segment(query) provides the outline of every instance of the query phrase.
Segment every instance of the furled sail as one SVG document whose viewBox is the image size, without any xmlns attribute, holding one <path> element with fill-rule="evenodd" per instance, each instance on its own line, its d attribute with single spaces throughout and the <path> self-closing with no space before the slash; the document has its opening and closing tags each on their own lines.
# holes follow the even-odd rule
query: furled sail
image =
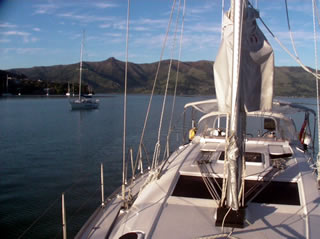
<svg viewBox="0 0 320 239">
<path fill-rule="evenodd" d="M 259 16 L 258 11 L 250 7 L 246 9 L 246 16 L 244 20 L 242 42 L 240 77 L 241 82 L 240 93 L 244 106 L 247 111 L 256 111 L 254 110 L 270 111 L 272 107 L 273 88 L 274 68 L 274 56 L 272 48 L 262 32 L 256 24 L 256 20 Z M 230 18 L 230 11 L 225 13 L 223 21 L 223 38 L 214 66 L 215 89 L 218 102 L 220 112 L 231 112 L 231 95 L 232 75 L 233 36 L 233 22 Z"/>
</svg>

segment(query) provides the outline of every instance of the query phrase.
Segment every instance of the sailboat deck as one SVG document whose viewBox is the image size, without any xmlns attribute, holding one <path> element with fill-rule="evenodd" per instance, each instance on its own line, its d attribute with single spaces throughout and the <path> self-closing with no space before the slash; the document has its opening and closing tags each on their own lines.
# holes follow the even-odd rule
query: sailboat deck
<svg viewBox="0 0 320 239">
<path fill-rule="evenodd" d="M 236 238 L 247 238 L 259 236 L 259 238 L 305 238 L 305 235 L 314 235 L 316 228 L 320 227 L 320 206 L 320 193 L 311 186 L 315 181 L 304 154 L 296 147 L 283 142 L 266 141 L 252 144 L 247 143 L 247 152 L 261 153 L 261 162 L 246 162 L 246 182 L 249 187 L 255 182 L 263 180 L 263 176 L 272 169 L 270 162 L 270 153 L 290 153 L 291 157 L 286 158 L 286 169 L 275 177 L 270 184 L 271 188 L 247 204 L 245 218 L 245 227 L 238 229 L 224 228 L 215 226 L 218 201 L 213 199 L 207 191 L 203 181 L 203 173 L 197 161 L 205 160 L 204 165 L 210 170 L 210 177 L 214 177 L 219 180 L 223 177 L 224 161 L 220 158 L 224 148 L 224 142 L 211 142 L 206 145 L 196 141 L 184 146 L 171 155 L 157 180 L 152 172 L 144 175 L 139 179 L 139 183 L 132 190 L 140 194 L 128 210 L 121 210 L 117 217 L 116 212 L 120 210 L 121 200 L 117 197 L 112 205 L 102 209 L 99 221 L 87 226 L 86 230 L 87 234 L 79 234 L 78 238 L 107 236 L 109 226 L 102 226 L 106 223 L 111 225 L 110 215 L 113 214 L 115 224 L 110 232 L 109 238 L 118 238 L 126 233 L 133 232 L 143 233 L 146 238 L 198 238 L 204 236 L 216 235 L 233 231 L 232 236 Z"/>
<path fill-rule="evenodd" d="M 316 203 L 308 200 L 311 198 L 304 198 L 300 192 L 299 200 L 299 205 L 260 203 L 251 202 L 246 209 L 246 221 L 244 229 L 234 229 L 232 236 L 239 238 L 247 238 L 259 236 L 259 238 L 305 238 L 305 235 L 312 234 L 310 230 L 310 223 L 315 223 L 320 227 L 320 221 L 318 216 L 320 209 Z M 159 220 L 152 235 L 152 238 L 174 238 L 192 238 L 197 238 L 201 236 L 207 236 L 230 232 L 231 228 L 225 228 L 223 232 L 221 227 L 214 227 L 216 219 L 217 200 L 191 197 L 170 196 L 163 207 Z M 296 182 L 299 191 L 306 190 L 304 185 L 309 185 L 306 181 L 314 182 L 313 176 L 307 168 L 308 166 L 304 158 L 303 153 L 296 149 L 294 149 L 295 156 L 287 161 L 287 169 L 281 174 L 277 176 L 275 180 L 286 182 Z M 199 160 L 199 154 L 204 153 L 196 149 L 187 158 L 179 172 L 180 175 L 186 176 L 201 177 L 199 169 L 195 163 L 195 158 Z M 258 179 L 257 172 L 266 171 L 265 167 L 263 163 L 247 164 L 247 175 L 256 171 L 256 176 L 246 177 L 251 180 Z M 216 159 L 212 159 L 211 165 L 219 177 L 223 174 L 223 163 Z M 251 150 L 255 149 L 264 153 L 267 158 L 269 151 L 269 144 L 263 144 L 253 148 L 247 147 Z M 312 197 L 319 198 L 319 192 L 315 190 Z M 312 205 L 312 209 L 302 205 Z M 213 148 L 220 148 L 212 143 Z M 308 192 L 308 197 L 313 193 Z M 202 147 L 198 145 L 195 147 Z"/>
<path fill-rule="evenodd" d="M 187 175 L 201 176 L 197 162 L 205 158 L 210 161 L 210 166 L 212 170 L 214 169 L 213 173 L 222 178 L 224 174 L 224 163 L 223 158 L 219 157 L 221 153 L 224 153 L 225 147 L 224 142 L 218 141 L 217 142 L 203 143 L 196 144 L 196 148 L 193 153 L 189 155 L 180 170 L 180 174 Z M 275 150 L 282 151 L 278 154 L 287 154 L 292 155 L 292 151 L 290 146 L 286 143 L 277 141 L 265 141 L 259 140 L 255 141 L 250 141 L 246 143 L 246 152 L 249 152 L 261 154 L 261 161 L 246 161 L 246 171 L 247 179 L 258 179 L 265 175 L 269 171 L 271 166 L 270 157 L 270 153 Z M 295 177 L 299 172 L 297 168 L 296 172 L 287 171 L 279 177 L 279 180 L 296 180 Z M 288 157 L 286 162 L 287 166 L 292 166 L 296 164 L 296 159 L 294 158 Z"/>
<path fill-rule="evenodd" d="M 215 223 L 215 214 L 217 206 L 215 202 L 211 200 L 188 198 L 170 197 L 167 202 L 162 212 L 161 217 L 151 238 L 175 238 L 196 238 L 203 236 L 215 235 L 224 233 L 228 233 L 232 230 L 229 228 L 214 227 Z M 253 236 L 256 238 L 258 232 L 260 238 L 304 238 L 306 223 L 300 206 L 291 207 L 284 210 L 285 206 L 280 208 L 275 205 L 264 205 L 253 203 L 248 206 L 246 211 L 247 215 L 246 225 L 244 229 L 234 229 L 232 236 L 239 238 L 249 238 Z M 291 214 L 293 208 L 296 213 L 295 214 Z M 200 231 L 202 235 L 198 235 Z M 192 215 L 187 217 L 186 215 Z"/>
</svg>

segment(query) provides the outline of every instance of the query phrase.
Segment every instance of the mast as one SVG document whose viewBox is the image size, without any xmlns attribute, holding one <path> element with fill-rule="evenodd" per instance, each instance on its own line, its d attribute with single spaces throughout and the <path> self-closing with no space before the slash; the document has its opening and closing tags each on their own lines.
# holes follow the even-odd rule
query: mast
<svg viewBox="0 0 320 239">
<path fill-rule="evenodd" d="M 219 111 L 227 113 L 227 123 L 226 146 L 225 153 L 227 169 L 226 178 L 223 187 L 225 191 L 223 192 L 219 208 L 217 210 L 216 226 L 228 226 L 238 228 L 244 227 L 245 210 L 241 202 L 243 181 L 242 177 L 243 161 L 243 156 L 245 151 L 244 138 L 246 127 L 246 111 L 247 109 L 245 89 L 243 85 L 249 76 L 244 68 L 247 67 L 244 52 L 246 49 L 242 47 L 245 43 L 246 39 L 242 40 L 243 35 L 246 30 L 246 21 L 244 17 L 247 11 L 247 0 L 231 0 L 230 11 L 224 15 L 225 22 L 223 25 L 223 38 L 216 61 L 214 65 L 215 83 L 219 107 Z M 224 85 L 227 87 L 220 87 Z"/>
<path fill-rule="evenodd" d="M 242 35 L 243 12 L 246 5 L 246 0 L 242 0 L 238 1 L 232 1 L 232 13 L 234 25 L 233 46 L 232 73 L 231 105 L 231 110 L 229 120 L 230 120 L 229 124 L 230 126 L 227 152 L 227 156 L 229 163 L 229 174 L 227 192 L 227 206 L 237 211 L 239 208 L 238 198 L 242 171 L 242 153 L 243 149 L 242 145 L 243 137 L 243 131 L 245 131 L 245 124 L 241 123 L 244 122 L 246 117 L 240 91 L 241 84 L 240 79 L 240 67 Z"/>
<path fill-rule="evenodd" d="M 82 67 L 83 53 L 84 37 L 85 32 L 83 30 L 83 36 L 81 44 L 80 55 L 80 69 L 79 84 L 79 102 L 81 98 L 81 89 L 82 73 Z"/>
<path fill-rule="evenodd" d="M 259 111 L 270 111 L 272 108 L 273 88 L 274 70 L 274 56 L 272 48 L 265 37 L 263 33 L 256 24 L 256 20 L 259 16 L 259 12 L 253 8 L 248 6 L 248 0 L 231 0 L 230 10 L 224 14 L 223 33 L 223 37 L 214 66 L 215 86 L 219 110 L 227 115 L 227 131 L 225 161 L 227 167 L 226 178 L 223 183 L 223 191 L 220 206 L 217 211 L 217 217 L 216 226 L 222 226 L 243 227 L 245 214 L 243 197 L 244 187 L 243 168 L 245 165 L 243 156 L 245 151 L 246 112 Z"/>
</svg>

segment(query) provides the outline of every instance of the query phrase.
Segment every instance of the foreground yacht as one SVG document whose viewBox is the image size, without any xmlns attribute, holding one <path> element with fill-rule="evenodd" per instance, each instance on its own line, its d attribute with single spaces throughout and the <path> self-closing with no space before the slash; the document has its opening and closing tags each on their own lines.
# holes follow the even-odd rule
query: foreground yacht
<svg viewBox="0 0 320 239">
<path fill-rule="evenodd" d="M 203 102 L 194 102 L 186 105 L 185 109 L 190 108 L 200 111 L 203 115 L 198 122 L 196 135 L 191 142 L 181 146 L 164 162 L 157 167 L 134 179 L 126 188 L 124 201 L 120 190 L 106 200 L 104 205 L 97 209 L 75 238 L 226 238 L 229 233 L 231 238 L 315 238 L 319 237 L 320 217 L 320 195 L 316 185 L 316 176 L 310 166 L 312 162 L 312 155 L 307 151 L 307 146 L 302 144 L 297 136 L 296 127 L 289 115 L 300 113 L 314 115 L 315 112 L 306 108 L 285 102 L 274 102 L 273 112 L 252 112 L 248 114 L 247 123 L 251 128 L 245 141 L 245 172 L 243 194 L 243 215 L 234 214 L 224 215 L 221 219 L 217 214 L 222 202 L 223 181 L 226 177 L 225 151 L 226 147 L 225 132 L 226 115 L 212 109 L 218 109 L 216 99 Z"/>
<path fill-rule="evenodd" d="M 127 181 L 123 175 L 123 185 L 106 200 L 102 199 L 102 203 L 77 234 L 75 238 L 109 238 L 132 239 L 152 238 L 156 239 L 173 238 L 318 238 L 320 234 L 320 196 L 317 186 L 317 178 L 313 164 L 314 150 L 314 140 L 310 124 L 315 122 L 315 111 L 292 103 L 273 101 L 273 50 L 257 26 L 255 20 L 258 16 L 258 11 L 247 5 L 247 1 L 233 1 L 231 10 L 224 15 L 223 40 L 214 67 L 214 71 L 217 99 L 189 103 L 184 107 L 187 114 L 191 108 L 191 120 L 184 127 L 190 129 L 188 140 L 162 161 L 158 160 L 160 155 L 156 147 L 150 170 L 136 175 L 132 170 L 132 179 Z M 294 124 L 293 118 L 300 120 L 299 125 Z"/>
</svg>

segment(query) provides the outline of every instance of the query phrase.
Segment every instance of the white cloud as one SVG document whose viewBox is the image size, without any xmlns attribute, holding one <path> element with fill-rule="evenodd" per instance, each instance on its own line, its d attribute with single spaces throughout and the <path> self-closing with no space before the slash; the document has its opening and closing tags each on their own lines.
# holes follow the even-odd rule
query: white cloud
<svg viewBox="0 0 320 239">
<path fill-rule="evenodd" d="M 64 12 L 66 13 L 61 13 L 56 16 L 58 16 L 64 18 L 68 18 L 68 19 L 80 21 L 86 23 L 96 22 L 103 21 L 107 22 L 109 21 L 113 21 L 116 19 L 112 17 L 103 17 L 91 15 L 87 15 L 83 14 L 84 15 L 78 14 L 73 13 L 75 12 Z"/>
<path fill-rule="evenodd" d="M 35 37 L 33 37 L 29 40 L 33 43 L 39 41 L 39 39 Z"/>
<path fill-rule="evenodd" d="M 111 26 L 111 24 L 109 23 L 107 24 L 102 24 L 98 26 L 101 28 L 110 28 Z"/>
<path fill-rule="evenodd" d="M 188 9 L 188 14 L 192 14 L 193 16 L 193 14 L 198 15 L 210 12 L 214 11 L 212 10 L 217 7 L 217 4 L 214 2 L 210 3 L 207 3 L 204 5 L 200 7 L 193 7 Z"/>
<path fill-rule="evenodd" d="M 21 31 L 8 31 L 4 32 L 0 32 L 0 37 L 1 35 L 9 37 L 12 36 L 22 37 L 23 41 L 26 43 L 32 42 L 33 43 L 38 41 L 39 39 L 35 37 L 32 37 L 32 35 L 30 33 Z"/>
<path fill-rule="evenodd" d="M 138 20 L 133 21 L 133 24 L 150 25 L 156 26 L 163 25 L 161 26 L 166 25 L 168 24 L 168 19 L 153 19 L 147 18 L 143 18 Z"/>
<path fill-rule="evenodd" d="M 16 25 L 8 23 L 0 23 L 0 28 L 13 28 L 18 27 Z"/>
<path fill-rule="evenodd" d="M 220 35 L 221 30 L 221 26 L 219 25 L 215 26 L 211 24 L 209 24 L 197 23 L 199 24 L 189 25 L 186 24 L 185 29 L 185 31 L 189 31 L 195 33 L 200 32 L 215 33 L 219 33 Z"/>
<path fill-rule="evenodd" d="M 313 41 L 314 37 L 313 32 L 303 31 L 293 31 L 292 34 L 294 41 L 297 42 Z M 290 36 L 290 35 L 288 31 L 283 31 L 285 32 L 275 32 L 274 35 L 278 37 L 280 39 L 286 41 L 290 41 L 291 43 Z"/>
<path fill-rule="evenodd" d="M 41 32 L 40 28 L 35 27 L 34 29 L 33 27 L 33 31 L 39 32 L 40 30 Z"/>
<path fill-rule="evenodd" d="M 165 30 L 168 23 L 168 20 L 166 19 L 159 19 L 141 18 L 143 19 L 136 20 L 132 20 L 129 27 L 131 31 L 138 31 L 142 32 L 143 31 L 147 32 L 148 31 L 152 31 L 160 29 L 164 29 Z M 113 28 L 119 30 L 126 30 L 126 24 L 127 24 L 125 20 L 121 20 L 123 21 L 114 21 L 114 23 L 112 25 Z M 111 26 L 107 24 L 103 25 L 102 25 L 99 27 L 106 26 L 105 28 L 107 28 Z"/>
<path fill-rule="evenodd" d="M 113 28 L 119 30 L 126 30 L 126 21 L 118 21 L 113 24 Z"/>
<path fill-rule="evenodd" d="M 138 26 L 136 27 L 132 27 L 131 30 L 136 31 L 150 31 L 151 29 L 147 27 L 142 26 Z"/>
<path fill-rule="evenodd" d="M 302 13 L 307 15 L 311 15 L 312 13 L 312 2 L 310 1 L 300 1 L 296 2 L 291 0 L 292 1 L 288 1 L 288 5 L 289 15 L 291 11 L 292 12 L 297 12 Z M 319 9 L 319 6 L 318 7 Z"/>
<path fill-rule="evenodd" d="M 18 55 L 19 54 L 34 54 L 39 53 L 39 51 L 45 50 L 42 48 L 17 48 L 15 49 Z"/>
<path fill-rule="evenodd" d="M 157 34 L 159 35 L 151 34 L 153 35 L 147 34 L 142 34 L 137 37 L 132 37 L 133 42 L 131 43 L 134 45 L 141 47 L 141 46 L 149 48 L 155 48 L 162 46 L 164 38 L 165 38 L 165 34 Z"/>
<path fill-rule="evenodd" d="M 121 37 L 124 35 L 120 33 L 106 33 L 103 35 L 111 37 Z"/>
<path fill-rule="evenodd" d="M 191 34 L 185 34 L 183 41 L 183 45 L 184 47 L 195 48 L 195 49 L 200 48 L 202 49 L 205 48 L 220 47 L 219 46 L 221 40 L 220 35 L 206 34 L 197 34 L 199 35 Z"/>
<path fill-rule="evenodd" d="M 57 5 L 52 3 L 47 3 L 49 4 L 42 4 L 34 5 L 35 10 L 34 14 L 52 14 L 58 7 Z"/>
<path fill-rule="evenodd" d="M 106 3 L 95 3 L 94 5 L 99 8 L 110 8 L 117 7 L 117 5 L 116 4 Z"/>
<path fill-rule="evenodd" d="M 0 48 L 0 52 L 5 53 L 3 54 L 7 54 L 11 52 L 18 54 L 36 54 L 42 51 L 43 50 L 45 49 L 41 48 Z"/>
<path fill-rule="evenodd" d="M 75 35 L 71 35 L 70 38 L 70 39 L 75 40 L 75 39 L 79 39 L 84 35 L 80 34 L 73 34 Z"/>
<path fill-rule="evenodd" d="M 7 43 L 12 42 L 8 39 L 0 39 L 0 43 Z"/>
<path fill-rule="evenodd" d="M 26 37 L 30 35 L 30 33 L 18 31 L 6 31 L 8 32 L 4 32 L 0 33 L 3 35 L 10 36 L 21 36 Z"/>
</svg>

